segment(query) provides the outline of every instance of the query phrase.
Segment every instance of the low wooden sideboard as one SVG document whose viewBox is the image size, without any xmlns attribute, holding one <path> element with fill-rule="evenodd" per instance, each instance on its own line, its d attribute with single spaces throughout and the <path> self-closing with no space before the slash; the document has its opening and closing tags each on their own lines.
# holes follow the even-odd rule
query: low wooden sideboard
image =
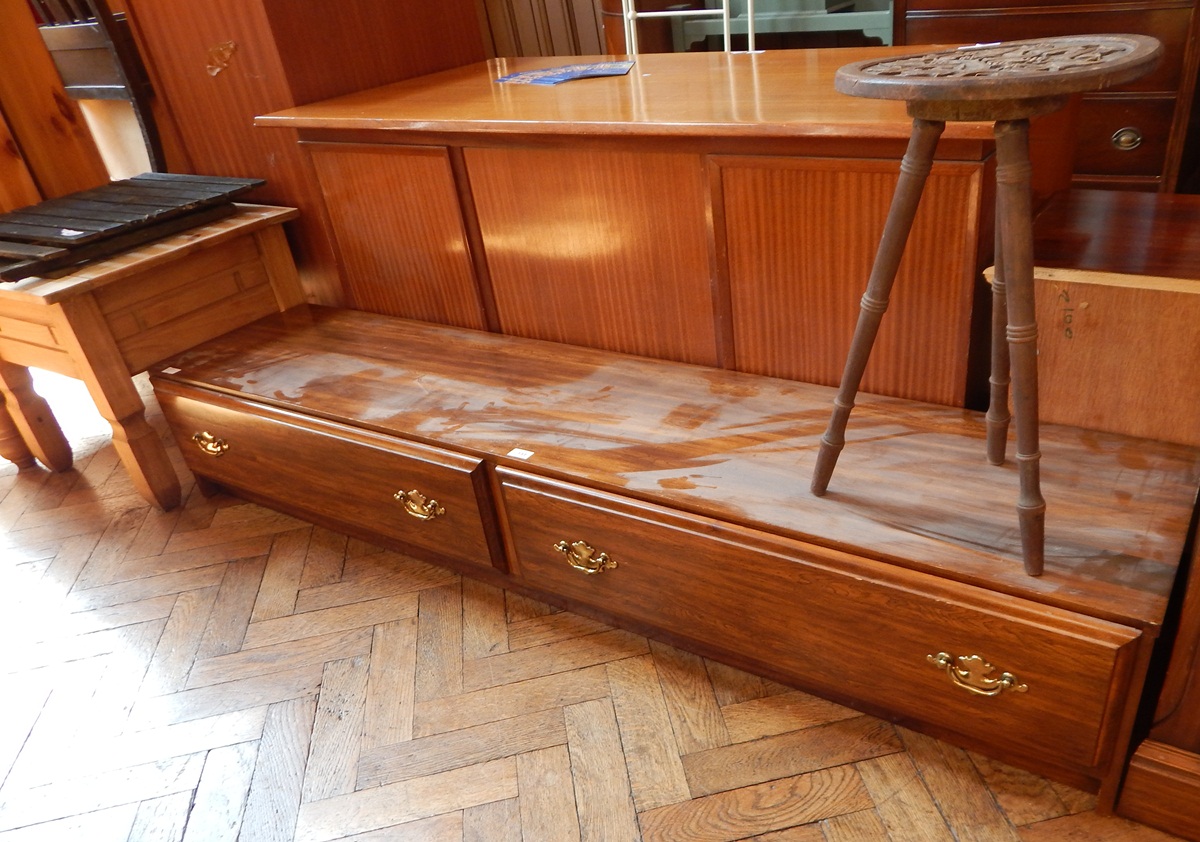
<svg viewBox="0 0 1200 842">
<path fill-rule="evenodd" d="M 829 385 L 838 383 L 854 320 L 912 127 L 903 103 L 845 96 L 833 90 L 834 71 L 848 62 L 899 51 L 892 47 L 728 53 L 643 54 L 625 76 L 577 80 L 554 86 L 498 82 L 509 73 L 567 63 L 561 58 L 498 59 L 258 117 L 259 126 L 296 131 L 321 183 L 349 308 Z M 894 297 L 863 387 L 877 393 L 950 405 L 965 404 L 981 270 L 991 263 L 993 135 L 991 123 L 953 123 L 943 134 Z M 1043 118 L 1034 128 L 1035 177 L 1045 195 L 1069 183 L 1073 108 Z"/>
<path fill-rule="evenodd" d="M 250 499 L 453 567 L 463 573 L 619 624 L 904 723 L 1100 794 L 1102 808 L 1115 796 L 1148 666 L 1187 537 L 1200 471 L 1200 450 L 1053 425 L 1043 429 L 1043 484 L 1048 502 L 1046 575 L 1024 575 L 1011 499 L 1017 482 L 1013 464 L 991 468 L 984 460 L 984 420 L 979 412 L 863 394 L 837 480 L 823 499 L 810 495 L 807 482 L 834 391 L 828 387 L 348 310 L 304 306 L 265 318 L 180 354 L 151 371 L 156 393 L 191 469 L 203 480 Z"/>
</svg>

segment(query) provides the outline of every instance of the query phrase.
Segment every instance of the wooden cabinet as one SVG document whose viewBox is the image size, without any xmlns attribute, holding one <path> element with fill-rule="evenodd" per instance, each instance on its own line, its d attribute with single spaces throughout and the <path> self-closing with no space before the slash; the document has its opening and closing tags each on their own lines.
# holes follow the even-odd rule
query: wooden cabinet
<svg viewBox="0 0 1200 842">
<path fill-rule="evenodd" d="M 500 59 L 259 117 L 263 132 L 298 132 L 316 170 L 333 227 L 348 302 L 375 312 L 824 384 L 837 383 L 911 127 L 903 103 L 843 96 L 833 90 L 833 74 L 844 64 L 878 51 L 827 49 L 730 55 L 706 53 L 642 55 L 628 75 L 552 86 L 498 83 L 509 72 L 556 64 L 546 59 Z M 992 125 L 955 122 L 946 128 L 879 345 L 866 371 L 865 390 L 952 405 L 966 402 L 979 271 L 990 263 Z M 1066 184 L 1068 174 L 1055 145 L 1072 115 L 1061 111 L 1038 124 L 1035 171 L 1042 194 Z"/>
<path fill-rule="evenodd" d="M 200 476 L 271 505 L 454 565 L 467 574 L 672 641 L 682 646 L 885 716 L 1099 793 L 1103 807 L 1115 794 L 1151 652 L 1166 610 L 1200 474 L 1200 452 L 1192 448 L 1062 427 L 1043 430 L 1043 486 L 1048 505 L 1046 574 L 1024 575 L 1015 513 L 1016 469 L 984 465 L 984 420 L 979 413 L 879 396 L 861 396 L 835 485 L 823 499 L 807 491 L 815 453 L 834 395 L 829 387 L 352 311 L 302 307 L 226 335 L 170 360 L 152 378 L 190 465 Z M 397 514 L 391 493 L 412 486 L 462 517 L 448 535 L 424 531 L 439 526 Z M 209 457 L 191 439 L 198 431 L 227 441 L 228 453 Z"/>
<path fill-rule="evenodd" d="M 268 183 L 253 194 L 254 200 L 299 208 L 301 216 L 289 226 L 290 241 L 310 300 L 332 303 L 344 301 L 321 192 L 293 133 L 257 131 L 252 123 L 256 115 L 481 60 L 485 55 L 476 0 L 451 0 L 435 3 L 383 0 L 320 0 L 298 3 L 287 0 L 203 0 L 182 4 L 142 0 L 125 0 L 128 16 L 156 91 L 158 119 L 171 121 L 184 143 L 183 153 L 169 163 L 173 171 L 262 178 Z"/>
<path fill-rule="evenodd" d="M 1088 187 L 1174 191 L 1180 176 L 1180 167 L 1200 61 L 1199 25 L 1195 0 L 1136 0 L 1132 2 L 1096 2 L 1092 0 L 997 0 L 982 7 L 966 0 L 895 0 L 893 21 L 895 43 L 908 45 L 985 42 L 1095 33 L 1137 33 L 1157 37 L 1164 45 L 1164 56 L 1157 70 L 1131 84 L 1083 96 L 1076 147 L 1074 185 Z"/>
</svg>

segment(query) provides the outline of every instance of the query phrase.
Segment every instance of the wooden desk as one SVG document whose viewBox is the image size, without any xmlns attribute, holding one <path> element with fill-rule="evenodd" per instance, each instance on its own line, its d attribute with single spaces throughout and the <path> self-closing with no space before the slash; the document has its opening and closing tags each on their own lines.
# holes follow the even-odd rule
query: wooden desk
<svg viewBox="0 0 1200 842">
<path fill-rule="evenodd" d="M 829 385 L 837 383 L 911 126 L 903 103 L 857 99 L 834 92 L 832 75 L 845 63 L 899 50 L 888 48 L 641 55 L 628 75 L 545 86 L 504 84 L 495 80 L 514 71 L 566 64 L 563 58 L 498 59 L 267 115 L 256 124 L 298 130 L 320 182 L 336 240 L 348 306 L 391 315 Z M 989 175 L 994 147 L 990 124 L 960 123 L 945 130 L 889 314 L 864 383 L 867 391 L 951 405 L 964 404 L 975 296 L 992 248 Z M 1037 145 L 1035 174 L 1065 186 L 1071 161 L 1055 159 L 1072 115 L 1068 111 Z"/>
<path fill-rule="evenodd" d="M 281 224 L 297 216 L 296 209 L 241 205 L 236 215 L 149 244 L 55 278 L 32 278 L 0 286 L 0 412 L 0 454 L 21 465 L 36 459 L 55 471 L 67 470 L 73 463 L 69 446 L 45 402 L 33 392 L 27 367 L 35 367 L 82 379 L 102 416 L 112 424 L 114 445 L 140 494 L 167 510 L 180 503 L 180 485 L 157 433 L 146 423 L 143 404 L 130 378 L 162 359 L 270 313 L 302 302 L 303 296 Z"/>
</svg>

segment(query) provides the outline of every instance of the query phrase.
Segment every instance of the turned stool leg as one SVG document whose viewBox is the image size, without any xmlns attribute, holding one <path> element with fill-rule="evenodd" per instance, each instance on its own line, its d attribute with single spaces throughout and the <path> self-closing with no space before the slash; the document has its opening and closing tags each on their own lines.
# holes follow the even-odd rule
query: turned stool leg
<svg viewBox="0 0 1200 842">
<path fill-rule="evenodd" d="M 992 284 L 991 357 L 989 384 L 990 388 L 989 405 L 986 415 L 987 444 L 986 449 L 988 462 L 993 465 L 1001 465 L 1005 460 L 1008 433 L 1011 417 L 1009 408 L 1010 356 L 1007 335 L 1007 304 L 1001 226 L 997 223 L 995 227 L 994 271 Z"/>
<path fill-rule="evenodd" d="M 931 166 L 939 138 L 945 126 L 944 122 L 916 119 L 907 149 L 901 163 L 899 178 L 865 293 L 862 298 L 860 312 L 830 422 L 821 440 L 810 489 L 817 496 L 824 495 L 844 444 L 844 433 L 883 314 L 887 308 L 890 294 Z"/>
<path fill-rule="evenodd" d="M 1040 491 L 1038 403 L 1037 331 L 1033 281 L 1033 257 L 1030 182 L 1031 169 L 1028 147 L 1028 119 L 996 122 L 997 158 L 997 214 L 1007 306 L 1007 328 L 1013 392 L 1013 414 L 1016 422 L 1019 493 L 1017 506 L 1025 570 L 1031 575 L 1040 575 L 1043 571 L 1045 503 Z"/>
</svg>

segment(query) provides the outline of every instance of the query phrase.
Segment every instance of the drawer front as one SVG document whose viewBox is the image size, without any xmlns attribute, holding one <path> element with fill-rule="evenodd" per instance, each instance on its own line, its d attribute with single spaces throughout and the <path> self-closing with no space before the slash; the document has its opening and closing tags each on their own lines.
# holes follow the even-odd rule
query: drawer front
<svg viewBox="0 0 1200 842">
<path fill-rule="evenodd" d="M 515 574 L 537 587 L 720 649 L 750 657 L 808 689 L 865 702 L 905 718 L 936 724 L 972 738 L 1080 769 L 1095 769 L 1110 762 L 1139 635 L 1138 630 L 804 544 L 501 468 L 499 474 Z M 572 566 L 604 568 L 589 574 Z M 1003 672 L 1016 677 L 1008 690 Z M 965 669 L 954 679 L 947 667 Z"/>
<path fill-rule="evenodd" d="M 219 484 L 279 503 L 282 508 L 295 512 L 478 565 L 501 565 L 500 552 L 492 552 L 487 523 L 494 521 L 483 464 L 479 460 L 434 448 L 405 442 L 212 393 L 158 382 L 154 386 L 164 413 L 192 471 Z"/>
<path fill-rule="evenodd" d="M 1174 112 L 1174 99 L 1155 99 L 1133 100 L 1121 98 L 1098 98 L 1086 100 L 1080 109 L 1074 170 L 1077 174 L 1106 175 L 1160 176 L 1163 171 Z"/>
</svg>

